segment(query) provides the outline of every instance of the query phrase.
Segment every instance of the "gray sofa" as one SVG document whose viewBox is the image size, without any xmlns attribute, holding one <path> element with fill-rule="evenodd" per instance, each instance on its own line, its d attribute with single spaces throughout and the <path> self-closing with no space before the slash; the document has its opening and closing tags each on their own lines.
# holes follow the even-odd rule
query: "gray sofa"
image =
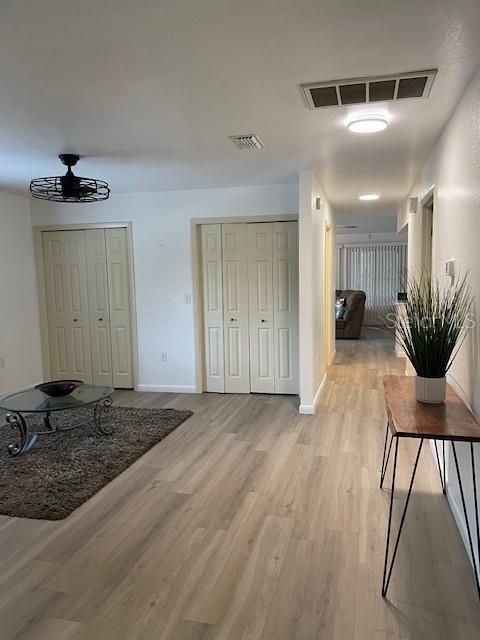
<svg viewBox="0 0 480 640">
<path fill-rule="evenodd" d="M 341 319 L 336 319 L 336 339 L 358 339 L 360 336 L 365 307 L 366 295 L 364 291 L 344 290 L 336 290 L 336 299 L 345 298 L 345 310 Z"/>
</svg>

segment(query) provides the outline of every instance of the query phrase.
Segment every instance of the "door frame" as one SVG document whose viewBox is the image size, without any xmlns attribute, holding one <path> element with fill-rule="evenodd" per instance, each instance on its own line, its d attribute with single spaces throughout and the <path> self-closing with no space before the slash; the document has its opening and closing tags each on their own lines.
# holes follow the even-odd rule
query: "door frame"
<svg viewBox="0 0 480 640">
<path fill-rule="evenodd" d="M 334 306 L 333 286 L 333 237 L 331 224 L 325 219 L 324 236 L 324 299 L 325 309 L 324 328 L 325 354 L 325 366 L 326 368 L 332 364 L 334 353 L 334 348 L 332 351 L 333 323 L 335 304 Z"/>
<path fill-rule="evenodd" d="M 428 266 L 430 273 L 430 278 L 434 278 L 434 260 L 435 256 L 434 249 L 434 225 L 435 211 L 437 200 L 437 193 L 436 186 L 432 185 L 427 191 L 421 201 L 421 236 L 422 240 L 421 249 L 421 269 L 425 270 L 427 257 L 430 263 Z"/>
<path fill-rule="evenodd" d="M 194 324 L 195 371 L 195 393 L 202 393 L 205 389 L 205 377 L 204 354 L 203 299 L 201 254 L 201 226 L 208 224 L 219 224 L 275 222 L 298 221 L 299 214 L 269 214 L 271 215 L 229 216 L 198 218 L 191 218 L 192 292 L 192 297 Z"/>
<path fill-rule="evenodd" d="M 50 350 L 46 295 L 46 285 L 42 236 L 43 232 L 120 228 L 126 228 L 130 297 L 133 380 L 134 389 L 138 389 L 139 377 L 138 334 L 136 304 L 135 279 L 133 245 L 133 222 L 88 223 L 45 225 L 37 225 L 33 226 L 36 272 L 39 304 L 40 329 L 43 377 L 47 380 L 51 378 Z"/>
</svg>

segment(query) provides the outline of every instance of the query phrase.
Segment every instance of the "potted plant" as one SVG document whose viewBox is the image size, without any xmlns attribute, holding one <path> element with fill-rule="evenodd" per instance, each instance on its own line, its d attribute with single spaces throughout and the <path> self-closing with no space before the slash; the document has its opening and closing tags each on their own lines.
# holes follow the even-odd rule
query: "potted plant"
<svg viewBox="0 0 480 640">
<path fill-rule="evenodd" d="M 446 375 L 452 364 L 465 337 L 469 312 L 472 301 L 467 274 L 446 288 L 440 287 L 438 281 L 433 281 L 422 274 L 418 277 L 408 277 L 405 314 L 397 319 L 397 341 L 411 362 L 416 372 L 416 399 L 428 403 L 440 403 L 445 401 L 446 393 Z"/>
</svg>

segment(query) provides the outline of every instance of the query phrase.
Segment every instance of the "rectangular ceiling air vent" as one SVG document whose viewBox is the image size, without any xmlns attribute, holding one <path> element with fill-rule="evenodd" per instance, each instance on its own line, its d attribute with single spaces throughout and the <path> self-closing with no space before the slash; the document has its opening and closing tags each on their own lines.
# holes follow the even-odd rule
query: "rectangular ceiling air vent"
<svg viewBox="0 0 480 640">
<path fill-rule="evenodd" d="M 239 149 L 244 150 L 248 150 L 261 149 L 265 147 L 264 143 L 257 134 L 243 134 L 245 135 L 228 136 L 236 145 Z"/>
<path fill-rule="evenodd" d="M 428 98 L 437 70 L 433 69 L 424 71 L 411 72 L 378 77 L 349 79 L 305 84 L 300 85 L 302 91 L 308 107 L 312 110 L 327 107 L 371 103 L 409 98 Z"/>
</svg>

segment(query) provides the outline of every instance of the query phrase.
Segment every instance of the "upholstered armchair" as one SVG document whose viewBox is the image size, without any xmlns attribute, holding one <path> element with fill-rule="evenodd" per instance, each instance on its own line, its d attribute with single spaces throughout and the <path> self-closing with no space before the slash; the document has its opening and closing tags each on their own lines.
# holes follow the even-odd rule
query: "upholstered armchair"
<svg viewBox="0 0 480 640">
<path fill-rule="evenodd" d="M 358 339 L 360 336 L 365 307 L 366 295 L 364 291 L 344 290 L 345 291 L 337 290 L 336 295 L 337 300 L 344 299 L 343 313 L 340 318 L 336 317 L 336 339 Z"/>
</svg>

